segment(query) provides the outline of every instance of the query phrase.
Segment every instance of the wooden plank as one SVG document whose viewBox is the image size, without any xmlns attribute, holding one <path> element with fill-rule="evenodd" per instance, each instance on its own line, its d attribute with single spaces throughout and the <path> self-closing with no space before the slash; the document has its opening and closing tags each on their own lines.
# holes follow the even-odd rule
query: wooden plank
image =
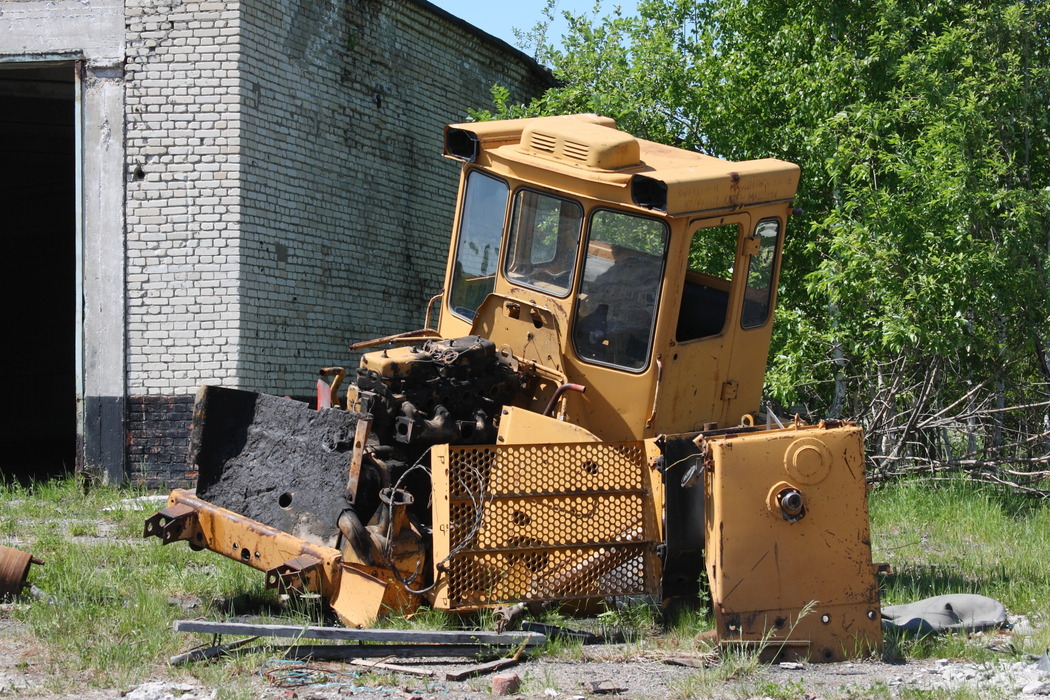
<svg viewBox="0 0 1050 700">
<path fill-rule="evenodd" d="M 363 629 L 283 625 L 276 625 L 190 620 L 178 620 L 173 623 L 174 631 L 210 634 L 229 634 L 247 636 L 251 635 L 277 637 L 391 643 L 447 644 L 473 644 L 507 646 L 537 646 L 546 643 L 546 635 L 532 632 L 507 632 L 427 630 Z"/>
<path fill-rule="evenodd" d="M 445 680 L 450 681 L 461 681 L 479 675 L 490 673 L 499 670 L 517 665 L 521 660 L 519 655 L 515 655 L 514 657 L 501 659 L 481 664 L 456 672 L 449 672 L 445 674 Z"/>
<path fill-rule="evenodd" d="M 446 673 L 445 679 L 449 681 L 460 681 L 472 677 L 504 669 L 519 664 L 524 655 L 525 647 L 523 644 L 516 651 L 512 657 L 500 659 L 485 663 L 480 664 L 458 672 L 452 672 Z"/>
</svg>

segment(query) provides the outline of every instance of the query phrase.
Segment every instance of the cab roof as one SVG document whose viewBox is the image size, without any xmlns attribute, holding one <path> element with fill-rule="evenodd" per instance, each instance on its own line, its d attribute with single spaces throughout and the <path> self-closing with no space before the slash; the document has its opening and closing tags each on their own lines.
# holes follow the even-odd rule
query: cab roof
<svg viewBox="0 0 1050 700">
<path fill-rule="evenodd" d="M 591 114 L 570 115 L 447 125 L 445 132 L 445 155 L 451 158 L 509 172 L 538 184 L 552 184 L 588 195 L 662 212 L 671 218 L 715 211 L 730 211 L 751 206 L 794 199 L 800 174 L 798 165 L 775 159 L 731 161 L 638 138 L 617 129 L 613 119 Z"/>
</svg>

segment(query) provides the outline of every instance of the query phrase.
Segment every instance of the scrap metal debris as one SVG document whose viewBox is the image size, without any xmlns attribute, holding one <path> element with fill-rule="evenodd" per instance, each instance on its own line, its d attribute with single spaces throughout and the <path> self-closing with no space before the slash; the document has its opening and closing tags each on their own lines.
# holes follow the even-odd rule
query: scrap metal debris
<svg viewBox="0 0 1050 700">
<path fill-rule="evenodd" d="M 218 656 L 223 655 L 242 647 L 258 639 L 258 636 L 252 636 L 229 643 L 220 644 L 199 648 L 193 649 L 184 653 L 178 654 L 169 658 L 169 664 L 173 666 L 198 661 L 210 659 Z"/>
<path fill-rule="evenodd" d="M 445 680 L 450 681 L 460 681 L 480 675 L 483 675 L 515 666 L 521 661 L 523 652 L 525 647 L 522 645 L 512 657 L 500 659 L 478 665 L 458 671 L 445 673 Z"/>
<path fill-rule="evenodd" d="M 508 629 L 516 629 L 520 623 L 526 611 L 525 606 L 521 603 L 509 606 L 505 605 L 497 606 L 493 612 L 497 632 L 502 632 Z"/>
<path fill-rule="evenodd" d="M 320 660 L 339 660 L 370 669 L 430 677 L 438 676 L 438 671 L 386 663 L 394 659 L 427 657 L 449 659 L 465 657 L 475 659 L 513 651 L 512 655 L 443 674 L 446 681 L 456 681 L 501 670 L 520 663 L 527 650 L 537 648 L 546 642 L 546 636 L 533 632 L 442 631 L 426 630 L 356 629 L 286 625 L 266 625 L 180 620 L 173 624 L 175 631 L 203 633 L 218 636 L 222 634 L 250 634 L 254 636 L 229 643 L 195 649 L 171 658 L 172 664 L 208 659 L 242 647 L 261 636 L 321 639 L 350 643 L 331 645 L 295 645 L 283 648 L 284 659 L 271 661 L 263 674 L 274 686 L 286 688 L 302 686 L 335 686 L 357 689 L 358 672 L 317 665 Z"/>
<path fill-rule="evenodd" d="M 292 625 L 256 624 L 228 622 L 215 622 L 196 620 L 178 620 L 173 623 L 174 631 L 214 634 L 234 634 L 344 641 L 435 644 L 479 644 L 517 648 L 519 646 L 531 648 L 541 646 L 547 641 L 545 635 L 528 632 L 510 632 L 500 633 L 484 631 L 363 629 Z"/>
<path fill-rule="evenodd" d="M 522 631 L 542 634 L 551 640 L 576 641 L 586 645 L 607 643 L 609 640 L 600 635 L 585 631 L 567 628 L 552 624 L 529 621 L 523 621 L 518 625 Z"/>
<path fill-rule="evenodd" d="M 359 687 L 358 683 L 361 673 L 355 669 L 351 671 L 281 659 L 273 659 L 266 662 L 262 671 L 262 675 L 271 685 L 281 688 L 294 688 L 308 686 L 342 686 Z"/>
<path fill-rule="evenodd" d="M 128 700 L 170 700 L 174 698 L 181 700 L 215 700 L 216 691 L 187 683 L 175 683 L 168 681 L 148 681 L 121 695 Z"/>
<path fill-rule="evenodd" d="M 362 659 L 354 659 L 349 662 L 353 665 L 363 667 L 370 670 L 377 670 L 388 671 L 401 674 L 422 676 L 429 677 L 435 677 L 438 672 L 428 669 L 418 668 L 402 665 L 388 663 L 382 660 L 378 661 L 373 661 Z M 383 658 L 389 659 L 393 657 L 388 656 Z"/>
<path fill-rule="evenodd" d="M 695 668 L 705 668 L 713 666 L 717 664 L 719 660 L 719 654 L 717 649 L 707 653 L 687 655 L 680 654 L 662 659 L 663 664 Z"/>
<path fill-rule="evenodd" d="M 268 646 L 275 654 L 279 654 L 282 658 L 318 661 L 345 661 L 349 659 L 426 658 L 459 658 L 480 659 L 489 658 L 504 652 L 505 648 L 482 645 L 460 644 L 373 644 L 363 645 L 352 643 L 319 645 L 309 644 L 298 644 L 287 646 Z"/>
<path fill-rule="evenodd" d="M 298 661 L 282 659 L 271 659 L 264 664 L 261 674 L 273 687 L 291 689 L 307 687 L 337 689 L 341 695 L 345 691 L 352 693 L 359 690 L 380 693 L 416 696 L 423 691 L 404 687 L 392 688 L 369 686 L 361 680 L 369 675 L 366 671 L 346 670 L 325 665 L 309 664 Z M 442 686 L 427 682 L 427 690 L 431 692 L 445 690 Z"/>
</svg>

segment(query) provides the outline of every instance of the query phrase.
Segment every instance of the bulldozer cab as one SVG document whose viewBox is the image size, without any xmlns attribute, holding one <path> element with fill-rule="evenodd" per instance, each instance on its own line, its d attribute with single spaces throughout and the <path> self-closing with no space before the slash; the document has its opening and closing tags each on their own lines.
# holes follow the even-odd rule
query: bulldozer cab
<svg viewBox="0 0 1050 700">
<path fill-rule="evenodd" d="M 477 335 L 491 339 L 508 354 L 548 371 L 519 402 L 526 408 L 542 410 L 563 382 L 587 388 L 562 394 L 562 416 L 605 440 L 628 440 L 698 430 L 712 424 L 735 425 L 743 415 L 758 410 L 768 348 L 783 235 L 800 173 L 796 165 L 772 159 L 734 163 L 645 141 L 616 130 L 613 121 L 588 114 L 450 126 L 445 130 L 445 155 L 464 163 L 438 332 L 444 338 Z"/>
</svg>

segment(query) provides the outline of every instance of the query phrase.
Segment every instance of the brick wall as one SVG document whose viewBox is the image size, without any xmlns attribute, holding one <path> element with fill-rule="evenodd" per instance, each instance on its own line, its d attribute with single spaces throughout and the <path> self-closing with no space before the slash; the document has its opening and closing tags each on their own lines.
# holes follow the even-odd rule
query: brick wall
<svg viewBox="0 0 1050 700">
<path fill-rule="evenodd" d="M 522 101 L 546 87 L 548 78 L 523 56 L 467 27 L 422 0 L 243 0 L 236 2 L 173 0 L 127 0 L 126 123 L 127 308 L 129 424 L 128 465 L 132 481 L 154 485 L 189 481 L 183 443 L 166 441 L 186 425 L 195 386 L 206 382 L 294 396 L 310 391 L 318 366 L 357 363 L 345 349 L 349 342 L 421 326 L 426 300 L 441 288 L 458 168 L 440 157 L 442 126 L 466 118 L 468 108 L 488 106 L 490 85 L 502 82 Z"/>
<path fill-rule="evenodd" d="M 192 418 L 194 397 L 190 395 L 166 396 L 151 396 L 135 396 L 129 399 L 127 409 L 127 431 L 129 436 L 127 448 L 127 460 L 135 476 L 134 483 L 149 488 L 183 486 L 191 484 L 196 474 L 188 470 L 187 455 L 190 422 Z"/>
<path fill-rule="evenodd" d="M 130 395 L 168 395 L 192 392 L 196 384 L 236 382 L 241 318 L 239 286 L 241 195 L 237 192 L 240 172 L 239 3 L 127 0 L 126 120 L 126 202 L 128 385 Z"/>
<path fill-rule="evenodd" d="M 246 387 L 280 393 L 302 393 L 321 365 L 357 363 L 346 350 L 347 343 L 422 326 L 426 300 L 440 291 L 458 174 L 456 165 L 440 157 L 444 124 L 467 119 L 467 107 L 488 105 L 490 85 L 497 82 L 540 88 L 524 61 L 509 59 L 505 52 L 416 3 L 372 0 L 286 0 L 246 5 L 243 23 L 245 97 L 244 131 L 243 312 L 240 377 Z"/>
</svg>

